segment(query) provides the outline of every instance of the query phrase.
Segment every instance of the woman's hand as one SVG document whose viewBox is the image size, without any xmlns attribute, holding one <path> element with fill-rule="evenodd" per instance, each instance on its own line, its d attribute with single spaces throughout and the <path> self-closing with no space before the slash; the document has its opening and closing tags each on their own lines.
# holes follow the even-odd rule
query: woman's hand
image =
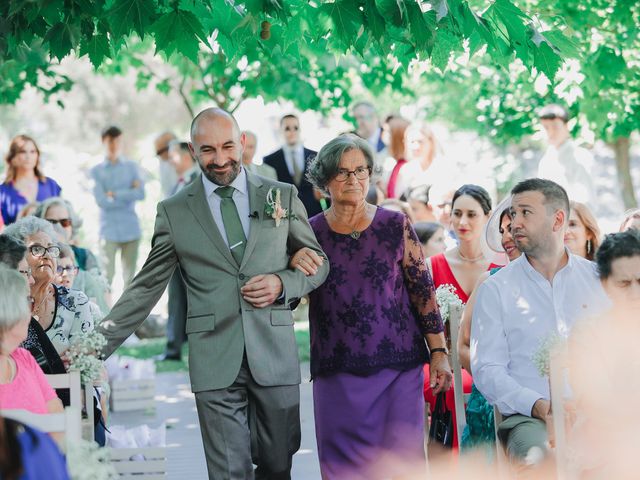
<svg viewBox="0 0 640 480">
<path fill-rule="evenodd" d="M 443 352 L 435 352 L 431 355 L 430 366 L 430 379 L 432 391 L 434 396 L 441 392 L 447 391 L 450 389 L 452 380 L 452 371 L 448 361 L 448 356 Z"/>
<path fill-rule="evenodd" d="M 292 269 L 298 269 L 307 276 L 316 274 L 319 268 L 323 263 L 323 258 L 313 250 L 307 247 L 303 247 L 292 256 L 289 263 L 289 267 Z"/>
</svg>

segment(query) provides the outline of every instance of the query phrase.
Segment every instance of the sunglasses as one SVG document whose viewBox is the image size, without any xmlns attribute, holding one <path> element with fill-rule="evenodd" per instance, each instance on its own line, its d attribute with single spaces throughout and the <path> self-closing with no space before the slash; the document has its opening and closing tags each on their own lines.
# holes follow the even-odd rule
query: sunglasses
<svg viewBox="0 0 640 480">
<path fill-rule="evenodd" d="M 72 223 L 71 219 L 67 218 L 63 218 L 65 219 L 45 219 L 52 224 L 60 224 L 61 226 L 65 228 L 69 227 L 73 224 Z"/>
<path fill-rule="evenodd" d="M 32 275 L 32 270 L 30 267 L 25 270 L 19 270 L 17 271 L 22 274 L 27 278 Z"/>
</svg>

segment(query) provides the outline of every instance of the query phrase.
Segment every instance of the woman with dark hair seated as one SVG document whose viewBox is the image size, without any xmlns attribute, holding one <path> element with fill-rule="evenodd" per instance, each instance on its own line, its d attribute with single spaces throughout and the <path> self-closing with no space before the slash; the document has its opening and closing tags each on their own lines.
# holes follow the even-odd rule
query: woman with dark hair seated
<svg viewBox="0 0 640 480">
<path fill-rule="evenodd" d="M 440 223 L 434 222 L 421 222 L 423 221 L 414 223 L 414 228 L 420 242 L 421 243 L 425 258 L 427 258 L 446 252 L 445 233 L 444 228 Z"/>
</svg>

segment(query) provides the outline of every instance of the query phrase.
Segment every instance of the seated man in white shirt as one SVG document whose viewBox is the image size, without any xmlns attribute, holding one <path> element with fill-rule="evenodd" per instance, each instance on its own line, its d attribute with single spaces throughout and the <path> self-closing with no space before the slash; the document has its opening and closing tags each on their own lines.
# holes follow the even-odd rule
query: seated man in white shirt
<svg viewBox="0 0 640 480">
<path fill-rule="evenodd" d="M 511 229 L 517 246 L 524 254 L 487 280 L 479 287 L 477 301 L 474 308 L 471 337 L 471 366 L 476 386 L 491 404 L 496 406 L 505 419 L 499 426 L 498 435 L 509 456 L 518 463 L 529 465 L 537 464 L 545 457 L 547 440 L 546 422 L 551 408 L 548 378 L 540 376 L 532 358 L 544 340 L 553 335 L 567 336 L 575 321 L 607 308 L 608 300 L 600 283 L 593 263 L 571 254 L 564 246 L 563 239 L 569 216 L 569 201 L 565 190 L 559 185 L 549 180 L 535 178 L 522 181 L 512 189 Z"/>
</svg>

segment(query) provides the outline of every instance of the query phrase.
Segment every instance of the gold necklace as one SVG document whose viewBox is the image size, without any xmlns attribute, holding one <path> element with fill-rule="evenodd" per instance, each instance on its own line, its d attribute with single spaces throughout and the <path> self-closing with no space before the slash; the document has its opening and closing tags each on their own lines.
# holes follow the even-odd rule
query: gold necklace
<svg viewBox="0 0 640 480">
<path fill-rule="evenodd" d="M 471 263 L 475 263 L 484 258 L 484 254 L 481 253 L 480 255 L 474 258 L 468 258 L 464 256 L 461 252 L 460 247 L 457 248 L 457 253 L 460 259 L 465 262 Z"/>
<path fill-rule="evenodd" d="M 40 319 L 40 316 L 34 312 L 38 311 L 45 301 L 47 300 L 51 293 L 50 286 L 49 286 L 46 293 L 43 298 L 40 302 L 33 310 L 33 317 L 38 323 Z"/>
<path fill-rule="evenodd" d="M 354 227 L 348 224 L 341 221 L 338 217 L 333 208 L 330 209 L 330 210 L 334 217 L 337 223 L 347 227 L 352 231 L 348 235 L 355 240 L 359 239 L 362 233 L 363 232 Z M 362 215 L 357 221 L 355 225 L 357 226 L 362 220 Z M 365 218 L 366 216 L 366 206 L 365 204 L 364 213 Z"/>
</svg>

